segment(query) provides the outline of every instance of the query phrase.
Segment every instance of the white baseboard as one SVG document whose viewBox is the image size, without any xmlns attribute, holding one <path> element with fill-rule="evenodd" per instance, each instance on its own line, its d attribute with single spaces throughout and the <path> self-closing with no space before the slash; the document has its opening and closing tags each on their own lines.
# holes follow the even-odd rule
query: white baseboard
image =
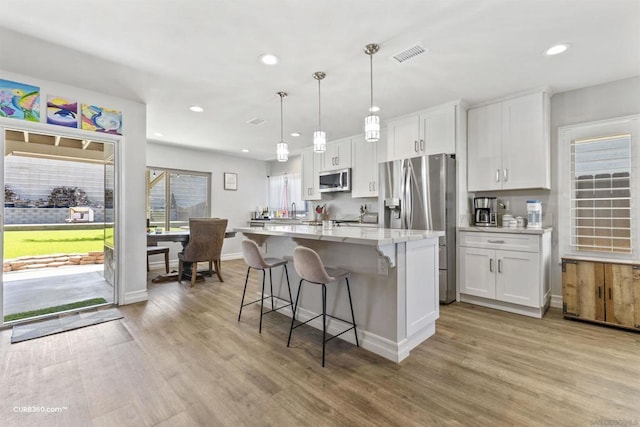
<svg viewBox="0 0 640 427">
<path fill-rule="evenodd" d="M 223 254 L 221 260 L 226 261 L 239 259 L 243 259 L 242 253 L 231 253 L 229 254 Z M 153 261 L 149 263 L 151 269 L 155 270 L 156 269 L 164 269 L 165 264 L 163 259 L 158 261 Z M 172 259 L 169 263 L 170 268 L 177 269 L 178 267 L 178 259 Z"/>
<path fill-rule="evenodd" d="M 136 303 L 143 302 L 148 300 L 148 293 L 146 289 L 144 290 L 136 291 L 125 293 L 124 297 L 124 301 L 120 301 L 118 305 L 126 305 Z"/>
<path fill-rule="evenodd" d="M 551 299 L 550 306 L 554 308 L 562 308 L 563 299 L 562 295 L 551 295 Z"/>
</svg>

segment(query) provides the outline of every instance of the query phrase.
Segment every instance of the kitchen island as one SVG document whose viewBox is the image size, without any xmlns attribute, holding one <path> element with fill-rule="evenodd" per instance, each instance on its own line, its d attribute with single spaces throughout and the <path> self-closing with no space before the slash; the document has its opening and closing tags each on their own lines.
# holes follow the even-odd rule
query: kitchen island
<svg viewBox="0 0 640 427">
<path fill-rule="evenodd" d="M 351 271 L 350 280 L 355 316 L 361 347 L 395 362 L 400 362 L 408 356 L 410 351 L 435 333 L 435 322 L 439 315 L 438 276 L 438 238 L 445 233 L 437 231 L 405 230 L 353 227 L 335 227 L 328 230 L 317 226 L 295 225 L 268 225 L 264 227 L 238 227 L 234 229 L 257 243 L 265 257 L 279 257 L 292 260 L 293 249 L 298 245 L 309 247 L 318 253 L 326 266 Z M 350 318 L 346 286 L 328 285 L 327 309 L 337 317 Z M 305 287 L 300 297 L 298 319 L 305 321 L 321 312 L 321 298 L 320 287 L 315 293 L 313 288 Z M 288 299 L 285 276 L 278 268 L 274 273 L 274 296 Z M 300 279 L 290 262 L 288 266 L 292 292 L 295 296 Z M 333 335 L 344 329 L 340 321 L 329 319 L 326 330 Z M 354 334 L 343 334 L 340 338 L 355 344 Z M 322 326 L 320 318 L 307 324 L 321 330 Z M 291 308 L 284 308 L 279 313 L 291 315 Z M 285 304 L 284 300 L 277 299 L 279 307 Z"/>
</svg>

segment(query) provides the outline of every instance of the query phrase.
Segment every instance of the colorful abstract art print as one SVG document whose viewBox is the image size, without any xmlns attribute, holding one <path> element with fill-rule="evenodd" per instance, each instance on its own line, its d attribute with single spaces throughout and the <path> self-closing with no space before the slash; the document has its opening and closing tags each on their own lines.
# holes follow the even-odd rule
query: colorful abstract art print
<svg viewBox="0 0 640 427">
<path fill-rule="evenodd" d="M 104 108 L 97 106 L 82 104 L 82 129 L 98 132 L 121 135 L 122 133 L 122 113 L 117 110 Z"/>
<path fill-rule="evenodd" d="M 36 122 L 40 122 L 40 87 L 33 86 L 7 80 L 0 79 L 0 117 L 7 117 Z"/>
<path fill-rule="evenodd" d="M 77 128 L 79 123 L 78 116 L 78 105 L 77 101 L 55 96 L 47 96 L 47 123 L 62 126 Z"/>
</svg>

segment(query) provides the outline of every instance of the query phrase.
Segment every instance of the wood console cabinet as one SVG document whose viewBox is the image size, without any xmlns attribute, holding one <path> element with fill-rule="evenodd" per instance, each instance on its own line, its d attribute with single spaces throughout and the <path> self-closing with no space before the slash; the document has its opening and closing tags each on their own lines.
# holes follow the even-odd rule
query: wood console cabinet
<svg viewBox="0 0 640 427">
<path fill-rule="evenodd" d="M 568 318 L 597 322 L 636 330 L 640 330 L 640 264 L 631 264 L 607 262 L 599 262 L 567 258 L 562 258 L 563 307 L 563 315 Z"/>
</svg>

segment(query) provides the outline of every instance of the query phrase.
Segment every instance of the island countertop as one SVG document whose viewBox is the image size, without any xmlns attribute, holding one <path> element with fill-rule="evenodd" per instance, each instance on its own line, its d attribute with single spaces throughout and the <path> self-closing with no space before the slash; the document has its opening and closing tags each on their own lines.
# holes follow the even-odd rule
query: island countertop
<svg viewBox="0 0 640 427">
<path fill-rule="evenodd" d="M 325 229 L 320 226 L 315 226 L 291 224 L 292 225 L 266 225 L 263 227 L 235 227 L 233 231 L 244 233 L 271 236 L 282 236 L 307 239 L 349 243 L 365 245 L 380 245 L 395 244 L 409 241 L 420 240 L 431 238 L 437 238 L 446 234 L 442 231 L 422 230 L 409 230 L 355 227 L 341 226 L 335 226 L 331 229 Z"/>
</svg>

